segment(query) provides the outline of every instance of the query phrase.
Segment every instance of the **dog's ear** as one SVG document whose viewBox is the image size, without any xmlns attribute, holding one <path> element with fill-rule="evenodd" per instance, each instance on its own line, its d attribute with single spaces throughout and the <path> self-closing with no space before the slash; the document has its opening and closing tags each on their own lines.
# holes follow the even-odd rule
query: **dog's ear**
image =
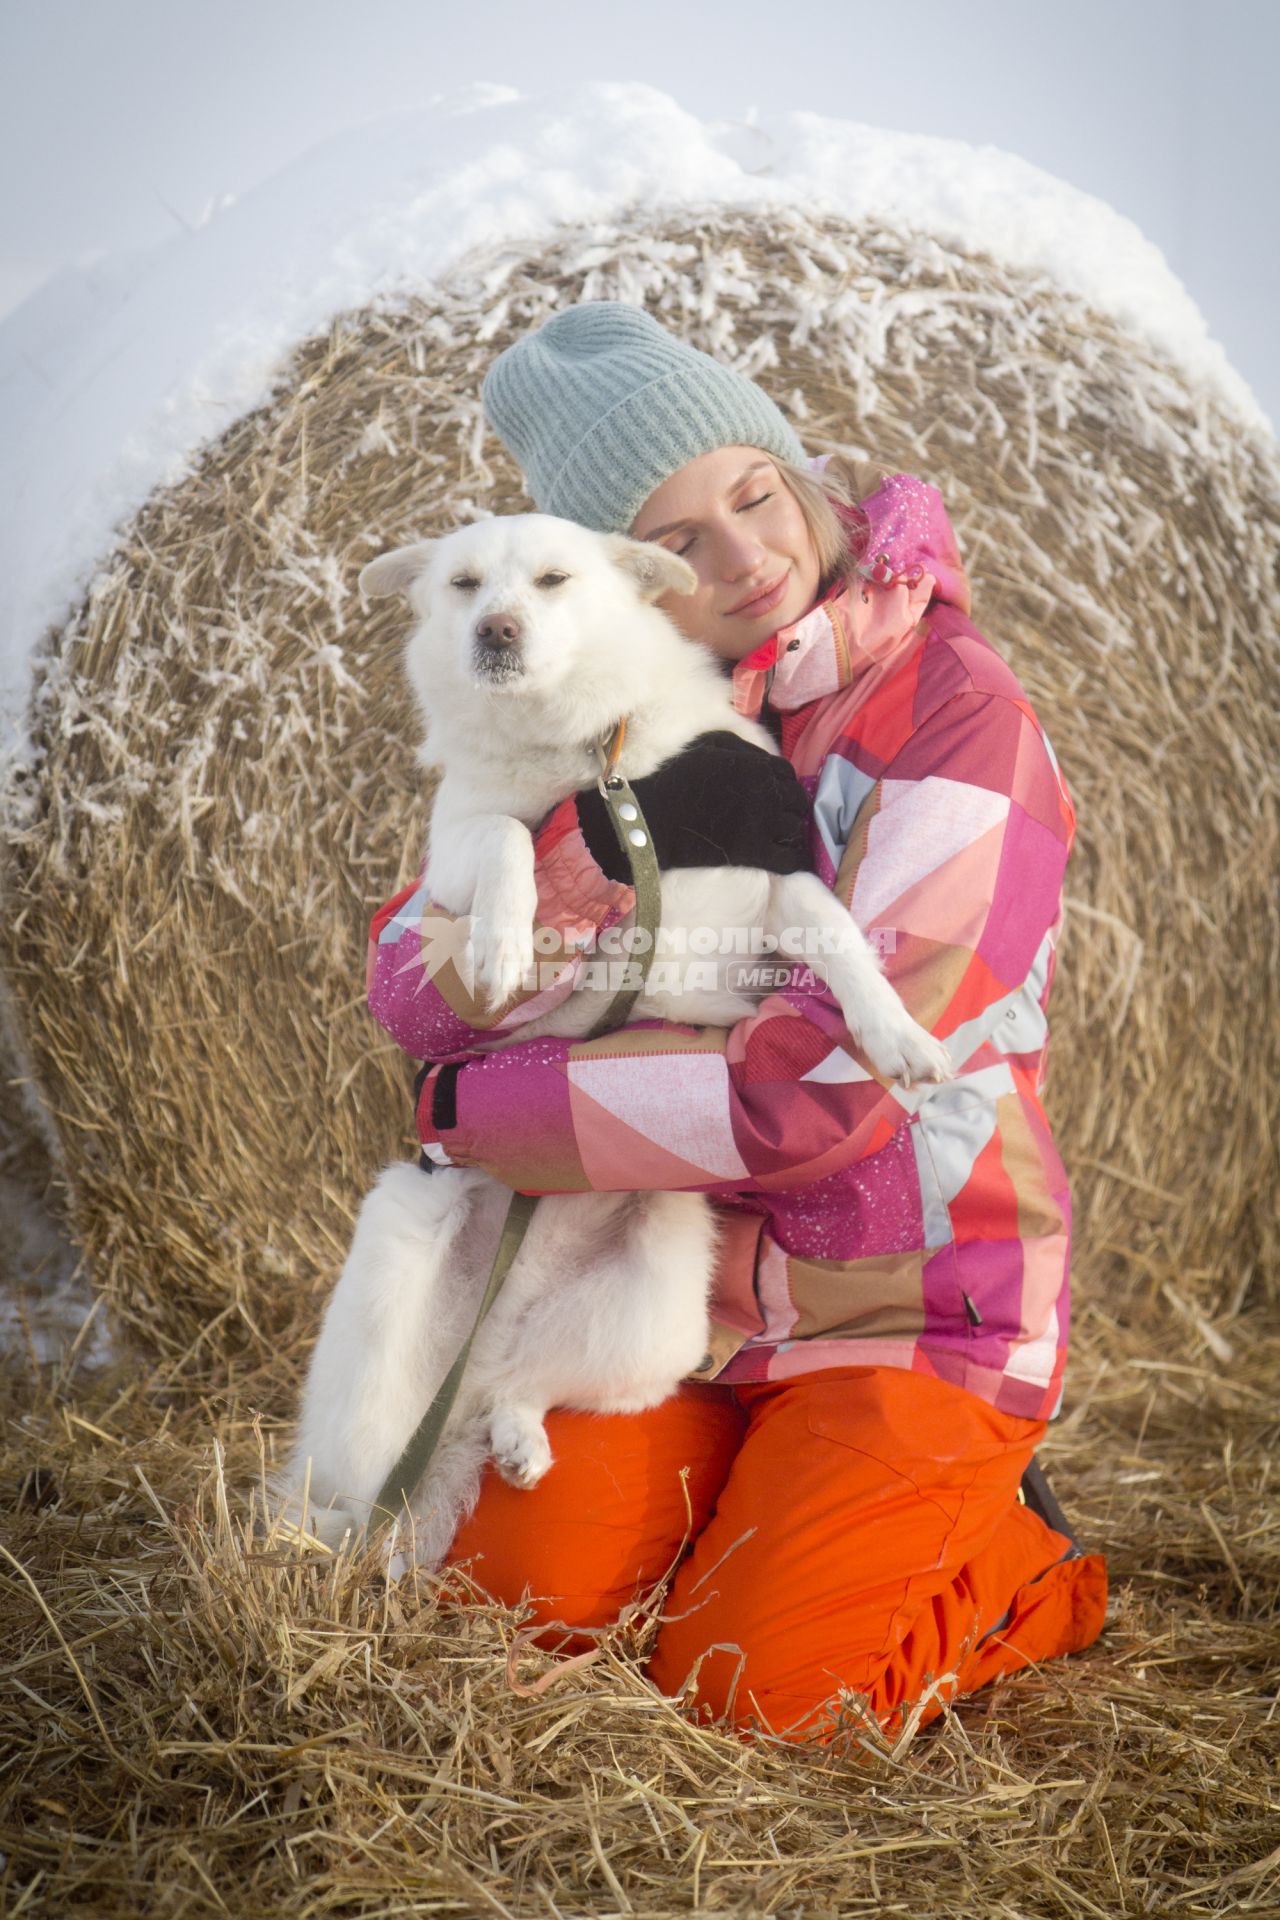
<svg viewBox="0 0 1280 1920">
<path fill-rule="evenodd" d="M 367 599 L 377 599 L 398 593 L 407 594 L 410 587 L 425 569 L 436 542 L 428 540 L 394 550 L 378 557 L 365 565 L 358 577 L 359 592 Z"/>
<path fill-rule="evenodd" d="M 672 591 L 683 594 L 693 593 L 698 584 L 696 572 L 684 559 L 655 543 L 636 540 L 622 534 L 605 535 L 607 549 L 613 562 L 634 580 L 643 598 L 651 602 Z"/>
</svg>

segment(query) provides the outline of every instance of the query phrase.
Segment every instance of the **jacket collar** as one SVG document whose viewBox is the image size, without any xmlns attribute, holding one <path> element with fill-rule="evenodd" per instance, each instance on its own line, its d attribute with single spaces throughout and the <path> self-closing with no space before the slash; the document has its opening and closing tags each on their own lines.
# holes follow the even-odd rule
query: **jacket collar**
<svg viewBox="0 0 1280 1920">
<path fill-rule="evenodd" d="M 868 693 L 916 642 L 916 628 L 933 595 L 936 579 L 919 563 L 896 572 L 885 554 L 857 568 L 852 578 L 835 586 L 799 620 L 781 629 L 737 663 L 731 675 L 733 701 L 736 711 L 755 719 L 766 703 L 779 712 L 793 711 L 838 690 L 863 683 Z"/>
</svg>

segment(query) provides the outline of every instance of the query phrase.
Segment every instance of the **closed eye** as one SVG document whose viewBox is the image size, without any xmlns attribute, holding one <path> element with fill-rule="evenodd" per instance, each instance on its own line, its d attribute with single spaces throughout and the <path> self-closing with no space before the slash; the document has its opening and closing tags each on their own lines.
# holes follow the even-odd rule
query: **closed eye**
<svg viewBox="0 0 1280 1920">
<path fill-rule="evenodd" d="M 773 492 L 769 491 L 753 500 L 746 503 L 735 511 L 741 512 L 751 510 L 773 497 Z M 691 548 L 698 536 L 692 535 L 683 547 L 671 549 L 678 557 L 683 557 Z"/>
<path fill-rule="evenodd" d="M 562 584 L 570 576 L 560 572 L 549 571 L 535 580 L 535 584 L 541 588 L 549 589 L 557 587 Z"/>
<path fill-rule="evenodd" d="M 453 587 L 463 592 L 469 593 L 478 589 L 480 582 L 476 577 L 468 575 L 454 576 L 450 583 Z"/>
</svg>

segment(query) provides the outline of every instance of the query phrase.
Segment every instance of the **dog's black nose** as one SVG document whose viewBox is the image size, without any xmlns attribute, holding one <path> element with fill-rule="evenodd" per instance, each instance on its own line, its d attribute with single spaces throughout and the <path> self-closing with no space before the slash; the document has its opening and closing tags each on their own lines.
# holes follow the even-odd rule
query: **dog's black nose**
<svg viewBox="0 0 1280 1920">
<path fill-rule="evenodd" d="M 477 640 L 487 647 L 498 648 L 514 646 L 520 641 L 522 634 L 521 624 L 514 616 L 503 612 L 499 612 L 488 616 L 476 625 Z"/>
</svg>

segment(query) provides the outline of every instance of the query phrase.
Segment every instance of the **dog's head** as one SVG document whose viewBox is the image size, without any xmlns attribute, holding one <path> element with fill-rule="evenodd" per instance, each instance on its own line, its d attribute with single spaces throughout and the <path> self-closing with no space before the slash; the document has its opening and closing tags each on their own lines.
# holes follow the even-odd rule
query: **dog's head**
<svg viewBox="0 0 1280 1920">
<path fill-rule="evenodd" d="M 409 645 L 409 672 L 428 711 L 435 705 L 431 689 L 497 695 L 554 695 L 582 679 L 615 673 L 621 652 L 634 641 L 637 608 L 671 591 L 688 593 L 696 587 L 696 574 L 686 562 L 661 547 L 619 534 L 601 534 L 547 514 L 493 517 L 387 553 L 365 565 L 359 577 L 360 592 L 369 599 L 403 593 L 420 619 Z"/>
</svg>

